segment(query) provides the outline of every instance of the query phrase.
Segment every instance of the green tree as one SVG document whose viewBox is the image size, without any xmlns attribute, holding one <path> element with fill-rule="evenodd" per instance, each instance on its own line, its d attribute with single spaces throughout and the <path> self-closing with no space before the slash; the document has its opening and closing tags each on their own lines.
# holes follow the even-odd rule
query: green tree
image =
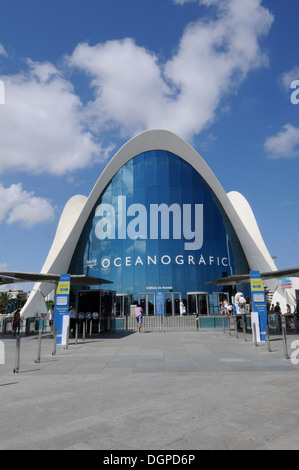
<svg viewBox="0 0 299 470">
<path fill-rule="evenodd" d="M 12 297 L 10 293 L 8 292 L 0 292 L 0 313 L 6 313 L 7 306 L 8 306 L 12 299 Z"/>
</svg>

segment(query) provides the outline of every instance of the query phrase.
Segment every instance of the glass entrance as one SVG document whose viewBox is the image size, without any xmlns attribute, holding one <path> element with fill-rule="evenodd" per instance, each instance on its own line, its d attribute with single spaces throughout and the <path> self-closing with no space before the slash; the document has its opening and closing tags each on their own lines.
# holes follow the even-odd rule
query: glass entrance
<svg viewBox="0 0 299 470">
<path fill-rule="evenodd" d="M 147 316 L 154 316 L 155 314 L 155 293 L 142 293 L 138 294 L 138 302 L 141 306 L 143 310 L 143 314 Z"/>
<path fill-rule="evenodd" d="M 130 308 L 132 301 L 132 295 L 122 294 L 117 294 L 116 297 L 116 316 L 130 315 Z"/>
<path fill-rule="evenodd" d="M 227 301 L 229 298 L 229 297 L 228 293 L 222 292 L 215 292 L 211 294 L 209 294 L 209 300 L 210 314 L 217 314 L 217 315 L 221 314 L 221 312 L 219 306 L 220 302 L 222 302 L 226 299 Z"/>
<path fill-rule="evenodd" d="M 181 293 L 177 292 L 165 292 L 164 296 L 165 300 L 165 315 L 180 315 L 180 309 Z"/>
<path fill-rule="evenodd" d="M 190 292 L 192 293 L 187 293 L 188 303 L 188 313 L 191 314 L 201 315 L 205 315 L 209 314 L 209 298 L 208 293 L 202 292 Z"/>
<path fill-rule="evenodd" d="M 169 316 L 176 315 L 180 315 L 180 310 L 181 292 L 164 292 L 164 314 Z M 155 293 L 140 293 L 138 296 L 138 302 L 141 306 L 145 315 L 150 316 L 156 315 Z"/>
</svg>

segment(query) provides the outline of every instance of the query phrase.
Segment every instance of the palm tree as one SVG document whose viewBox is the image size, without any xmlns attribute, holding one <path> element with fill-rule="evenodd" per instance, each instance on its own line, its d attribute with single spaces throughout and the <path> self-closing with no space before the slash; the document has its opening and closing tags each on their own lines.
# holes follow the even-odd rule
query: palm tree
<svg viewBox="0 0 299 470">
<path fill-rule="evenodd" d="M 15 306 L 15 308 L 23 308 L 21 307 L 25 304 L 27 299 L 26 298 L 24 294 L 25 293 L 18 293 L 15 298 L 14 300 Z"/>
<path fill-rule="evenodd" d="M 0 313 L 6 313 L 6 310 L 8 305 L 11 301 L 12 298 L 11 293 L 7 292 L 0 292 Z"/>
</svg>

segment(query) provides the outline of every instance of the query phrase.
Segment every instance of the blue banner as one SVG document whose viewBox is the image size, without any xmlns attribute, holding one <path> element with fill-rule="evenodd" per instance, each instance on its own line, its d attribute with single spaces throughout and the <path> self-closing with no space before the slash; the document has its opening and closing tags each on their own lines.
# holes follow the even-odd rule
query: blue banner
<svg viewBox="0 0 299 470">
<path fill-rule="evenodd" d="M 260 273 L 259 271 L 250 271 L 251 288 L 252 306 L 252 311 L 257 313 L 259 320 L 260 340 L 265 342 L 266 338 L 267 314 L 267 306 L 266 297 L 263 284 Z"/>
<path fill-rule="evenodd" d="M 156 292 L 155 295 L 156 312 L 156 316 L 164 316 L 165 314 L 165 305 L 164 296 L 164 292 Z"/>
<path fill-rule="evenodd" d="M 55 303 L 54 324 L 54 328 L 57 329 L 57 345 L 65 345 L 67 337 L 67 329 L 69 325 L 69 311 L 68 313 L 69 305 L 70 283 L 70 274 L 62 274 L 60 278 L 56 293 Z"/>
</svg>

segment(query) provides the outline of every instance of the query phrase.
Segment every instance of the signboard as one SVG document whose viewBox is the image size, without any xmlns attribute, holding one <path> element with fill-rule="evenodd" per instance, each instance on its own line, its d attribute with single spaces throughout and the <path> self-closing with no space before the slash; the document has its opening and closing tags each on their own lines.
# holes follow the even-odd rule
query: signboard
<svg viewBox="0 0 299 470">
<path fill-rule="evenodd" d="M 292 281 L 290 280 L 279 280 L 279 286 L 285 289 L 290 288 L 292 288 Z"/>
<path fill-rule="evenodd" d="M 156 316 L 164 316 L 165 314 L 165 307 L 164 296 L 164 292 L 156 292 L 155 295 L 156 312 Z"/>
<path fill-rule="evenodd" d="M 69 325 L 69 311 L 68 313 L 69 305 L 70 283 L 70 274 L 62 274 L 60 278 L 56 293 L 55 304 L 54 324 L 54 328 L 57 329 L 57 345 L 65 345 L 67 337 L 67 329 Z"/>
<path fill-rule="evenodd" d="M 250 274 L 251 289 L 252 303 L 252 312 L 257 314 L 259 323 L 259 329 L 257 323 L 257 317 L 255 321 L 256 325 L 256 331 L 260 330 L 259 331 L 260 337 L 260 341 L 266 341 L 267 312 L 267 308 L 266 297 L 262 280 L 259 271 L 251 271 Z M 255 317 L 253 314 L 251 318 Z"/>
</svg>

